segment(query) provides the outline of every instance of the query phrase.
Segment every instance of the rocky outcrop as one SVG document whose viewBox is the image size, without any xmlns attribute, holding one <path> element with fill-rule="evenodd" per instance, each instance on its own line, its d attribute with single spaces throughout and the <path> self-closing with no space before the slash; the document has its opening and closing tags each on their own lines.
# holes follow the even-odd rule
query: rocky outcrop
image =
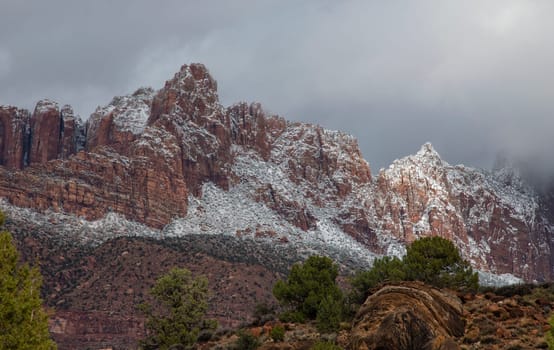
<svg viewBox="0 0 554 350">
<path fill-rule="evenodd" d="M 24 171 L 11 171 L 0 167 L 0 195 L 16 206 L 34 208 L 41 211 L 50 210 L 73 213 L 89 220 L 99 219 L 109 212 L 125 213 L 129 219 L 145 223 L 150 226 L 161 228 L 174 216 L 182 216 L 186 214 L 187 202 L 182 200 L 188 196 L 185 182 L 182 177 L 174 175 L 170 166 L 158 157 L 139 157 L 132 159 L 105 150 L 98 153 L 80 153 L 68 160 L 55 160 L 38 167 L 31 167 Z"/>
<path fill-rule="evenodd" d="M 0 106 L 0 165 L 7 168 L 17 169 L 21 169 L 25 166 L 28 149 L 29 125 L 30 113 L 26 110 L 11 106 Z"/>
<path fill-rule="evenodd" d="M 43 100 L 38 102 L 36 106 L 30 122 L 31 132 L 31 145 L 29 153 L 29 164 L 37 163 L 41 164 L 53 159 L 57 159 L 58 157 L 61 144 L 61 126 L 63 122 L 60 112 L 58 104 L 49 100 Z"/>
<path fill-rule="evenodd" d="M 228 108 L 226 112 L 229 117 L 231 125 L 231 132 L 232 142 L 237 145 L 246 147 L 255 150 L 266 162 L 269 158 L 273 147 L 273 142 L 284 132 L 287 127 L 286 120 L 277 116 L 267 116 L 259 103 L 248 104 L 243 102 L 234 105 Z"/>
<path fill-rule="evenodd" d="M 164 87 L 155 96 L 152 103 L 152 111 L 147 124 L 162 129 L 172 134 L 178 141 L 182 157 L 182 172 L 187 181 L 188 186 L 192 194 L 200 195 L 202 183 L 209 181 L 228 190 L 232 155 L 230 151 L 231 145 L 230 122 L 218 100 L 217 84 L 202 64 L 183 65 L 172 79 L 167 81 Z"/>
<path fill-rule="evenodd" d="M 126 316 L 116 315 L 108 311 L 102 312 L 73 312 L 61 311 L 49 319 L 49 330 L 60 349 L 85 349 L 89 348 L 100 349 L 129 349 L 138 345 L 138 339 L 142 339 L 145 335 L 144 320 L 140 318 Z"/>
<path fill-rule="evenodd" d="M 88 151 L 94 151 L 95 148 L 101 146 L 109 146 L 120 154 L 127 155 L 129 145 L 141 135 L 146 127 L 154 94 L 154 90 L 150 88 L 140 88 L 131 95 L 115 97 L 107 106 L 97 108 L 87 122 L 86 147 Z"/>
<path fill-rule="evenodd" d="M 376 221 L 378 230 L 403 242 L 409 243 L 421 236 L 438 235 L 454 241 L 466 259 L 470 260 L 475 267 L 500 273 L 511 273 L 529 280 L 548 280 L 552 278 L 550 228 L 548 221 L 540 212 L 539 198 L 535 191 L 524 183 L 514 170 L 509 168 L 499 169 L 491 173 L 462 166 L 453 166 L 442 160 L 430 144 L 425 144 L 417 154 L 396 161 L 388 168 L 380 172 L 376 180 L 374 195 L 375 216 L 383 219 Z"/>
<path fill-rule="evenodd" d="M 83 148 L 84 142 L 84 130 L 80 118 L 75 116 L 70 105 L 65 105 L 60 109 L 57 103 L 49 100 L 42 100 L 37 103 L 32 117 L 28 111 L 9 106 L 0 106 L 0 165 L 10 169 L 22 169 L 31 164 L 44 164 L 50 160 L 67 158 Z"/>
<path fill-rule="evenodd" d="M 402 284 L 385 286 L 369 297 L 356 314 L 351 331 L 349 349 L 353 350 L 362 349 L 373 350 L 380 349 L 403 350 L 419 349 L 424 350 L 450 350 L 459 349 L 455 339 L 464 335 L 465 322 L 462 317 L 463 311 L 461 301 L 455 296 L 418 282 L 408 282 Z"/>
<path fill-rule="evenodd" d="M 80 119 L 74 115 L 72 108 L 68 105 L 63 106 L 61 110 L 56 102 L 48 100 L 42 100 L 37 103 L 33 114 L 30 119 L 30 127 L 29 131 L 30 141 L 30 145 L 28 158 L 29 164 L 43 164 L 51 160 L 58 159 L 64 159 L 74 154 L 83 147 L 83 127 Z"/>
<path fill-rule="evenodd" d="M 60 147 L 57 158 L 62 159 L 66 159 L 72 155 L 84 149 L 86 138 L 86 130 L 80 117 L 75 115 L 72 107 L 68 105 L 64 105 L 61 109 L 60 114 L 61 114 Z"/>
</svg>

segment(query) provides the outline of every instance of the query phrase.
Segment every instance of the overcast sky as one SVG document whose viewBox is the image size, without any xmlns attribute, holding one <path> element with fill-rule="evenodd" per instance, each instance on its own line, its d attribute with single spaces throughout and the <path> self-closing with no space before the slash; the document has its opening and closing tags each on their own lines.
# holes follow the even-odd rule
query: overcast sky
<svg viewBox="0 0 554 350">
<path fill-rule="evenodd" d="M 415 153 L 424 142 L 430 141 L 449 163 L 491 168 L 496 152 L 502 150 L 530 161 L 543 170 L 554 170 L 554 20 L 554 0 L 520 0 L 409 1 L 333 0 L 246 0 L 150 1 L 0 0 L 0 104 L 10 104 L 31 109 L 39 98 L 52 98 L 62 104 L 71 104 L 84 119 L 99 105 L 107 104 L 113 96 L 130 93 L 140 86 L 159 88 L 185 63 L 203 62 L 218 82 L 220 98 L 224 106 L 241 100 L 261 102 L 267 110 L 291 120 L 312 122 L 355 135 L 374 173 L 397 158 Z"/>
</svg>

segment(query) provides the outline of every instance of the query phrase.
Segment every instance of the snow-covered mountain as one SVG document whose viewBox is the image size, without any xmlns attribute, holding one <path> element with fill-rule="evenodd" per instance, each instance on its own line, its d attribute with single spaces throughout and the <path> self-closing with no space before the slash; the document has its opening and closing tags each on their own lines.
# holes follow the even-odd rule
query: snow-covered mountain
<svg viewBox="0 0 554 350">
<path fill-rule="evenodd" d="M 15 107 L 0 107 L 0 196 L 4 198 L 1 206 L 13 219 L 54 227 L 62 237 L 84 243 L 96 244 L 117 236 L 179 237 L 192 234 L 227 235 L 265 242 L 306 252 L 323 252 L 342 260 L 368 265 L 377 254 L 402 255 L 406 244 L 421 236 L 438 235 L 452 239 L 474 266 L 493 275 L 515 276 L 527 280 L 551 280 L 553 276 L 551 233 L 553 228 L 537 193 L 523 182 L 514 169 L 504 168 L 489 172 L 445 163 L 429 143 L 414 155 L 398 160 L 372 177 L 368 163 L 362 157 L 355 138 L 340 132 L 327 130 L 315 125 L 291 122 L 277 116 L 267 115 L 259 104 L 239 103 L 226 108 L 218 102 L 217 84 L 202 64 L 184 65 L 158 92 L 144 87 L 131 95 L 114 98 L 109 105 L 98 108 L 84 126 L 67 106 L 60 110 L 56 103 L 41 100 L 33 114 Z"/>
</svg>

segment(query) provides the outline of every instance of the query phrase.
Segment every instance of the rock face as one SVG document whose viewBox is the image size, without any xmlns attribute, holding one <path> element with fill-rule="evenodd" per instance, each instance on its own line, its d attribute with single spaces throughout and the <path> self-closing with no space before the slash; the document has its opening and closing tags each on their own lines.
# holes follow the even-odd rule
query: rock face
<svg viewBox="0 0 554 350">
<path fill-rule="evenodd" d="M 419 349 L 424 350 L 459 349 L 455 339 L 464 335 L 465 322 L 462 317 L 463 311 L 461 301 L 455 296 L 418 282 L 411 282 L 386 286 L 370 296 L 362 306 L 355 317 L 350 337 L 349 349 L 360 349 L 375 350 L 380 349 L 403 350 Z"/>
<path fill-rule="evenodd" d="M 553 227 L 541 212 L 538 194 L 521 180 L 514 169 L 508 168 L 498 169 L 490 173 L 462 166 L 452 166 L 442 160 L 430 144 L 425 144 L 417 154 L 397 161 L 387 169 L 381 172 L 376 181 L 375 199 L 376 216 L 388 218 L 379 222 L 380 231 L 391 235 L 402 241 L 411 242 L 420 236 L 437 235 L 453 240 L 465 255 L 476 267 L 501 273 L 511 273 L 528 280 L 548 280 L 552 278 L 550 233 Z"/>
<path fill-rule="evenodd" d="M 11 106 L 0 106 L 0 165 L 7 168 L 18 169 L 22 169 L 25 163 L 26 152 L 28 151 L 28 128 L 30 116 L 28 111 Z"/>
<path fill-rule="evenodd" d="M 45 212 L 49 210 L 81 216 L 87 220 L 98 220 L 112 213 L 160 230 L 160 236 L 182 236 L 190 233 L 231 235 L 305 246 L 338 256 L 355 256 L 370 263 L 374 254 L 403 255 L 405 245 L 422 236 L 439 235 L 453 240 L 473 266 L 495 274 L 511 274 L 527 280 L 549 280 L 553 278 L 551 199 L 541 198 L 508 167 L 489 172 L 445 163 L 429 143 L 416 154 L 396 161 L 373 177 L 354 137 L 314 125 L 289 122 L 277 116 L 268 115 L 259 104 L 239 103 L 226 108 L 219 103 L 216 82 L 202 64 L 184 65 L 159 91 L 143 87 L 130 95 L 115 97 L 108 105 L 97 108 L 84 128 L 69 106 L 59 107 L 56 102 L 41 100 L 32 114 L 14 107 L 0 107 L 0 195 L 13 205 Z M 123 229 L 121 235 L 131 235 Z"/>
<path fill-rule="evenodd" d="M 31 116 L 28 111 L 9 106 L 0 106 L 0 165 L 10 169 L 22 169 L 30 164 L 43 164 L 50 160 L 67 158 L 83 148 L 84 142 L 84 130 L 80 118 L 75 116 L 70 105 L 62 106 L 61 112 L 57 103 L 49 100 L 40 100 Z"/>
<path fill-rule="evenodd" d="M 83 148 L 83 142 L 84 132 L 82 123 L 79 117 L 75 117 L 71 106 L 67 105 L 63 106 L 61 110 L 56 102 L 48 100 L 41 100 L 37 104 L 29 122 L 29 149 L 24 152 L 29 154 L 27 163 L 32 164 L 44 164 L 50 160 L 59 159 L 64 159 L 74 154 L 79 150 Z"/>
</svg>

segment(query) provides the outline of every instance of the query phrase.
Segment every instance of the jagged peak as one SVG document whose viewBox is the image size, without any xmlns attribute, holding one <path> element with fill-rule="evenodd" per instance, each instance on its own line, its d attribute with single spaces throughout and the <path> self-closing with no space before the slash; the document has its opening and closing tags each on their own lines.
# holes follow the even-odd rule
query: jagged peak
<svg viewBox="0 0 554 350">
<path fill-rule="evenodd" d="M 415 155 L 409 156 L 407 158 L 419 165 L 446 166 L 450 165 L 447 162 L 443 161 L 439 154 L 434 148 L 430 142 L 427 142 L 422 145 L 420 149 Z"/>
<path fill-rule="evenodd" d="M 0 110 L 16 110 L 21 108 L 18 107 L 13 105 L 9 105 L 5 104 L 7 105 L 0 105 Z"/>
<path fill-rule="evenodd" d="M 59 110 L 59 104 L 55 101 L 48 99 L 42 99 L 37 102 L 37 103 L 34 110 L 34 114 L 38 114 L 55 109 L 55 110 Z"/>
<path fill-rule="evenodd" d="M 211 91 L 213 93 L 217 93 L 217 82 L 210 74 L 207 68 L 202 64 L 198 63 L 184 64 L 177 73 L 176 72 L 172 80 L 166 81 L 165 87 L 177 87 L 182 90 L 191 92 L 197 90 L 201 92 Z"/>
<path fill-rule="evenodd" d="M 151 87 L 139 87 L 132 95 L 133 97 L 152 96 L 155 92 L 155 90 Z"/>
<path fill-rule="evenodd" d="M 388 169 L 391 170 L 398 167 L 403 167 L 414 164 L 420 167 L 437 166 L 441 167 L 450 165 L 447 162 L 443 161 L 438 152 L 434 148 L 430 142 L 425 142 L 421 147 L 417 153 L 400 159 L 396 159 L 389 167 Z"/>
<path fill-rule="evenodd" d="M 219 98 L 217 92 L 217 84 L 210 74 L 205 66 L 201 64 L 194 63 L 189 65 L 183 65 L 180 70 L 176 73 L 172 79 L 166 81 L 164 87 L 158 91 L 153 101 L 151 117 L 148 122 L 149 126 L 163 115 L 169 115 L 178 120 L 194 119 L 214 115 L 222 116 L 223 112 L 223 108 L 219 103 Z"/>
<path fill-rule="evenodd" d="M 420 149 L 416 154 L 416 156 L 422 157 L 433 158 L 441 158 L 439 154 L 430 142 L 427 142 L 422 145 Z"/>
</svg>

